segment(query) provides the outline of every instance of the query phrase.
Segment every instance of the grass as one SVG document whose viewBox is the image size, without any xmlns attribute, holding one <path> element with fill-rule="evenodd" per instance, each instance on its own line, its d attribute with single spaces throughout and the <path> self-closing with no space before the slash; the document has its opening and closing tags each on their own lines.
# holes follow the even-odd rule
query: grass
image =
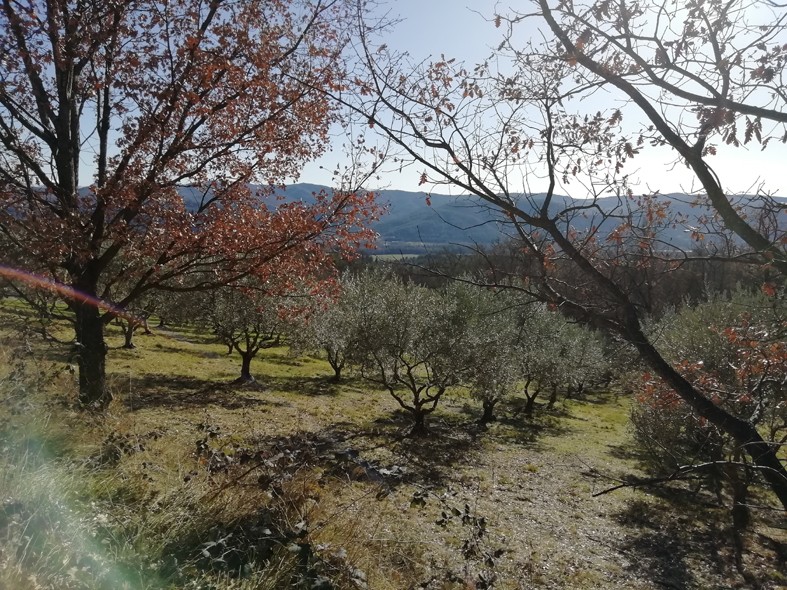
<svg viewBox="0 0 787 590">
<path fill-rule="evenodd" d="M 628 399 L 602 393 L 564 402 L 554 413 L 541 412 L 531 421 L 510 418 L 515 400 L 499 409 L 500 419 L 481 432 L 474 423 L 481 411 L 459 390 L 448 396 L 432 420 L 433 436 L 422 440 L 406 438 L 407 421 L 387 394 L 351 377 L 337 386 L 326 362 L 315 357 L 291 358 L 284 347 L 267 350 L 251 365 L 261 387 L 232 387 L 241 363 L 200 331 L 173 327 L 135 336 L 137 349 L 121 350 L 122 336 L 110 326 L 109 375 L 116 400 L 102 416 L 75 411 L 75 377 L 69 367 L 68 351 L 28 335 L 24 347 L 10 328 L 0 346 L 0 588 L 368 588 L 373 590 L 499 588 L 719 588 L 746 587 L 733 565 L 725 514 L 704 496 L 649 494 L 627 489 L 593 498 L 611 482 L 600 477 L 637 473 L 638 463 L 628 432 Z M 782 583 L 778 554 L 785 540 L 782 529 L 765 527 L 765 519 L 749 536 L 748 566 L 770 584 Z M 11 325 L 23 310 L 13 307 L 1 312 Z"/>
</svg>

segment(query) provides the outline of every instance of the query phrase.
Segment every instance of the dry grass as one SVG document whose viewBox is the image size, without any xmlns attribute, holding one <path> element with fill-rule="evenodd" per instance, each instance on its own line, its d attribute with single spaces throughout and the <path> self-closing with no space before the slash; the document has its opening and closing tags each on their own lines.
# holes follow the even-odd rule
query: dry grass
<svg viewBox="0 0 787 590">
<path fill-rule="evenodd" d="M 239 370 L 239 361 L 198 331 L 174 328 L 136 336 L 137 349 L 123 351 L 121 335 L 110 331 L 110 374 L 115 400 L 103 416 L 86 415 L 73 410 L 74 377 L 67 367 L 68 351 L 28 335 L 23 359 L 11 356 L 18 338 L 6 330 L 2 380 L 0 501 L 0 588 L 369 588 L 373 590 L 500 588 L 746 588 L 733 564 L 725 511 L 712 505 L 706 495 L 691 496 L 676 488 L 650 495 L 628 489 L 594 498 L 592 494 L 608 484 L 598 474 L 616 476 L 638 470 L 627 428 L 627 399 L 593 395 L 529 422 L 510 418 L 510 407 L 501 408 L 502 419 L 483 432 L 474 425 L 481 411 L 458 390 L 451 395 L 432 421 L 433 436 L 420 440 L 406 438 L 407 420 L 387 395 L 351 378 L 340 385 L 329 383 L 330 369 L 320 358 L 290 358 L 285 347 L 267 351 L 251 365 L 261 387 L 230 387 Z M 771 589 L 779 582 L 784 533 L 761 522 L 748 537 L 747 566 Z M 20 308 L 5 311 L 9 320 L 19 319 Z"/>
</svg>

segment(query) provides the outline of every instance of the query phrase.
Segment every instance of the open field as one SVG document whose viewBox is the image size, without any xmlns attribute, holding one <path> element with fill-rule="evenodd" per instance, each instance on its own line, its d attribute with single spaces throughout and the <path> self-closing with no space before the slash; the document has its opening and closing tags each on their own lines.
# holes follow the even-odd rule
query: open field
<svg viewBox="0 0 787 590">
<path fill-rule="evenodd" d="M 529 420 L 513 416 L 521 400 L 509 400 L 486 431 L 477 427 L 480 408 L 461 391 L 452 392 L 432 418 L 430 438 L 406 438 L 407 422 L 390 396 L 351 376 L 341 384 L 330 383 L 331 369 L 319 357 L 291 358 L 283 347 L 266 350 L 251 364 L 259 384 L 240 388 L 228 385 L 239 373 L 240 361 L 209 337 L 190 328 L 171 327 L 136 337 L 136 350 L 111 349 L 109 370 L 115 399 L 105 415 L 84 414 L 74 409 L 75 385 L 67 347 L 45 342 L 32 331 L 24 309 L 6 305 L 3 312 L 0 429 L 0 588 L 315 588 L 424 589 L 629 588 L 785 588 L 786 522 L 782 515 L 760 511 L 746 539 L 745 577 L 736 569 L 728 512 L 710 495 L 674 485 L 646 491 L 624 489 L 594 497 L 626 474 L 641 474 L 628 429 L 628 398 L 608 393 L 589 394 Z M 121 335 L 110 332 L 110 348 L 122 345 Z"/>
</svg>

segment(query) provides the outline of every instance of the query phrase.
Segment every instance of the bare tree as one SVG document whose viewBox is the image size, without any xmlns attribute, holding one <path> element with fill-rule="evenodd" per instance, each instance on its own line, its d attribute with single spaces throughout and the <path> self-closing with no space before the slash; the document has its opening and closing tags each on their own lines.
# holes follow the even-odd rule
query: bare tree
<svg viewBox="0 0 787 590">
<path fill-rule="evenodd" d="M 785 74 L 787 59 L 787 13 L 782 6 L 769 2 L 731 1 L 672 3 L 661 0 L 611 2 L 607 0 L 577 4 L 562 1 L 553 9 L 546 0 L 537 0 L 538 11 L 564 50 L 552 53 L 553 58 L 577 66 L 576 75 L 585 85 L 610 87 L 629 100 L 646 118 L 650 125 L 644 130 L 649 140 L 671 146 L 700 183 L 707 199 L 725 224 L 768 263 L 787 275 L 787 253 L 778 238 L 778 224 L 754 225 L 735 206 L 709 159 L 721 148 L 716 142 L 735 147 L 752 143 L 767 149 L 769 142 L 787 142 L 787 98 Z M 766 219 L 784 211 L 784 206 L 764 198 Z M 526 55 L 512 43 L 513 35 L 507 35 L 507 46 L 519 57 Z M 515 15 L 507 21 L 513 26 L 525 15 Z"/>
<path fill-rule="evenodd" d="M 710 144 L 714 137 L 729 145 L 734 121 L 750 119 L 750 136 L 766 138 L 757 120 L 783 125 L 783 90 L 774 87 L 785 63 L 774 42 L 784 31 L 780 9 L 757 40 L 725 58 L 738 26 L 745 26 L 746 7 L 731 11 L 737 3 L 707 5 L 726 12 L 708 31 L 700 3 L 688 6 L 694 26 L 679 35 L 683 48 L 669 46 L 670 55 L 688 51 L 695 70 L 676 65 L 673 69 L 717 101 L 686 96 L 696 108 L 699 125 L 676 134 L 682 120 L 670 119 L 672 97 L 665 95 L 658 78 L 663 58 L 654 50 L 651 63 L 630 57 L 618 64 L 616 55 L 633 55 L 633 51 L 603 55 L 639 43 L 641 30 L 631 20 L 652 14 L 637 3 L 602 3 L 579 16 L 612 22 L 607 37 L 595 32 L 586 40 L 568 3 L 560 5 L 569 22 L 561 23 L 544 1 L 537 6 L 556 37 L 539 46 L 514 47 L 513 29 L 525 16 L 515 14 L 501 48 L 486 62 L 469 68 L 448 58 L 413 64 L 406 55 L 395 55 L 385 47 L 372 47 L 361 31 L 359 53 L 364 72 L 358 74 L 356 94 L 335 95 L 373 128 L 401 147 L 400 157 L 421 165 L 423 184 L 451 184 L 500 212 L 500 222 L 529 262 L 521 267 L 520 288 L 570 316 L 627 340 L 650 368 L 698 414 L 732 437 L 767 481 L 783 507 L 787 509 L 787 473 L 774 444 L 765 440 L 753 423 L 714 402 L 708 390 L 663 357 L 643 330 L 644 305 L 629 279 L 628 266 L 648 267 L 658 261 L 676 269 L 689 253 L 664 253 L 661 229 L 680 223 L 656 193 L 637 195 L 627 184 L 626 167 L 649 142 L 670 143 L 693 170 L 722 221 L 751 247 L 740 258 L 785 272 L 784 230 L 777 224 L 749 224 L 704 159 L 718 147 Z M 650 119 L 651 130 L 631 136 L 623 129 L 620 109 L 583 113 L 581 101 L 608 84 L 623 91 Z M 743 62 L 765 42 L 765 70 L 737 67 L 736 86 L 714 96 L 718 75 L 723 83 L 738 54 Z M 771 218 L 779 215 L 779 204 L 765 197 L 759 204 Z M 490 279 L 501 285 L 506 277 L 491 268 Z M 709 55 L 691 49 L 699 42 L 712 49 Z M 722 28 L 731 37 L 717 52 Z M 626 79 L 630 72 L 642 75 L 636 84 Z M 685 135 L 695 137 L 692 145 L 686 143 Z M 581 112 L 570 111 L 575 102 Z M 575 198 L 560 197 L 562 191 Z"/>
</svg>

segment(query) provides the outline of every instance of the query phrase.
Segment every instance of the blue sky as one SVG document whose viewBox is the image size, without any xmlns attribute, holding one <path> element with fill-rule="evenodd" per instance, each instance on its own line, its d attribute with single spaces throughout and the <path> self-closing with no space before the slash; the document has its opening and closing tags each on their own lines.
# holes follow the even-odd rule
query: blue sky
<svg viewBox="0 0 787 590">
<path fill-rule="evenodd" d="M 489 55 L 494 47 L 499 44 L 502 32 L 490 22 L 496 12 L 506 13 L 510 2 L 497 2 L 493 0 L 399 0 L 388 5 L 392 15 L 399 15 L 403 20 L 382 40 L 392 48 L 409 52 L 416 60 L 443 54 L 472 64 Z M 731 192 L 754 192 L 758 185 L 782 195 L 787 195 L 787 175 L 783 172 L 787 163 L 787 145 L 774 142 L 764 152 L 757 146 L 736 149 L 719 146 L 719 154 L 709 161 L 720 177 L 726 189 Z M 675 165 L 675 153 L 666 148 L 647 150 L 630 162 L 627 171 L 638 179 L 638 193 L 657 189 L 663 192 L 687 192 L 698 188 L 692 174 L 679 164 Z M 339 149 L 318 161 L 307 165 L 299 181 L 330 185 L 331 176 L 329 172 L 343 159 Z M 387 188 L 417 191 L 427 188 L 418 184 L 420 169 L 411 166 L 400 174 L 385 174 L 373 188 Z M 599 108 L 611 108 L 615 105 L 614 101 L 603 105 L 587 104 L 588 110 L 594 112 Z M 533 34 L 534 27 L 518 30 L 519 35 Z M 519 10 L 526 10 L 528 5 L 517 2 Z M 443 186 L 436 192 L 449 192 Z M 343 137 L 337 137 L 337 144 L 341 144 Z"/>
<path fill-rule="evenodd" d="M 441 55 L 471 63 L 483 60 L 501 40 L 501 32 L 490 21 L 496 13 L 496 8 L 504 10 L 506 5 L 493 0 L 394 0 L 381 7 L 393 19 L 400 19 L 394 28 L 380 40 L 393 50 L 409 53 L 416 62 L 431 56 L 437 58 Z M 339 147 L 345 139 L 343 130 L 338 128 L 334 130 L 336 140 L 336 149 L 318 161 L 307 164 L 299 181 L 331 185 L 331 172 L 345 160 Z M 386 188 L 415 191 L 423 190 L 423 186 L 418 185 L 420 169 L 409 167 L 401 174 L 383 174 L 378 186 L 369 188 Z"/>
</svg>

